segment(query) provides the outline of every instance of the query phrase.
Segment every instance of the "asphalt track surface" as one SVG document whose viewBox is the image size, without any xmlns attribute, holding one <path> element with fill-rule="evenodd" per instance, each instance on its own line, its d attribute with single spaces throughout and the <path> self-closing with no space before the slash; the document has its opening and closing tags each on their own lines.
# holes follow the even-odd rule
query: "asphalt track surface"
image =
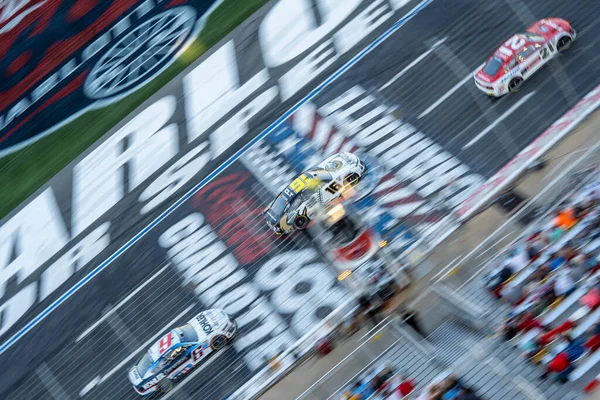
<svg viewBox="0 0 600 400">
<path fill-rule="evenodd" d="M 569 2 L 540 0 L 523 2 L 516 0 L 488 2 L 460 0 L 451 2 L 435 1 L 427 7 L 331 86 L 316 100 L 325 102 L 340 95 L 357 83 L 369 90 L 376 90 L 385 102 L 397 105 L 403 117 L 481 175 L 490 177 L 597 84 L 600 80 L 599 37 L 600 6 L 594 1 Z M 61 351 L 44 354 L 25 344 L 15 345 L 0 357 L 0 365 L 4 366 L 0 379 L 0 397 L 8 399 L 76 399 L 115 399 L 138 398 L 127 383 L 126 370 L 145 347 L 167 328 L 185 321 L 203 308 L 192 291 L 183 289 L 181 279 L 172 266 L 166 265 L 164 252 L 156 250 L 157 236 L 150 234 L 132 247 L 110 268 L 61 306 L 61 313 L 85 313 L 85 318 L 73 319 L 47 318 L 36 333 L 22 340 L 27 341 L 47 332 L 65 343 Z M 578 31 L 578 39 L 568 53 L 555 60 L 526 83 L 520 93 L 492 101 L 477 90 L 467 76 L 504 40 L 536 20 L 548 16 L 558 16 L 568 19 Z M 252 373 L 233 349 L 227 349 L 204 368 L 180 384 L 170 398 L 222 398 L 249 378 Z M 108 304 L 116 305 L 143 283 L 148 283 L 118 310 L 105 319 L 80 341 L 75 340 L 100 317 Z M 8 368 L 14 360 L 24 360 L 30 367 L 29 373 Z M 176 211 L 170 218 L 175 222 L 190 212 L 191 203 Z M 297 243 L 276 243 L 277 248 L 288 246 L 308 247 L 303 238 L 296 238 Z M 496 127 L 470 146 L 465 146 L 491 125 Z M 420 56 L 421 60 L 392 82 L 390 80 Z M 271 122 L 284 110 L 274 110 L 272 116 L 264 116 Z M 109 299 L 100 305 L 94 300 L 101 296 Z M 259 231 L 262 221 L 256 219 L 253 223 Z M 452 92 L 443 102 L 439 100 L 448 92 Z M 435 49 L 422 58 L 436 44 Z M 258 184 L 252 190 L 261 190 Z"/>
</svg>

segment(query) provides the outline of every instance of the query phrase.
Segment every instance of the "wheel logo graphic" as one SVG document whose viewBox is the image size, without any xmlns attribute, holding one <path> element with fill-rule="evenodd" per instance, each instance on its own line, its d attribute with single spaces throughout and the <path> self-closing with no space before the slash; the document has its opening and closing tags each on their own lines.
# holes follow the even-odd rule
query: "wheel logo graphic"
<svg viewBox="0 0 600 400">
<path fill-rule="evenodd" d="M 85 95 L 93 99 L 105 99 L 136 88 L 155 76 L 158 71 L 169 63 L 177 52 L 184 46 L 194 27 L 196 20 L 196 12 L 192 7 L 183 6 L 171 9 L 153 17 L 131 30 L 103 55 L 93 68 L 87 77 L 84 86 Z"/>
</svg>

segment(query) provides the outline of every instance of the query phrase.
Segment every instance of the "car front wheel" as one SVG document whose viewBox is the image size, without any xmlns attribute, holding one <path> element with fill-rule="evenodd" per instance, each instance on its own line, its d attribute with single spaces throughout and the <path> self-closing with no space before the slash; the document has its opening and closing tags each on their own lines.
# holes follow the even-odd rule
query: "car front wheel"
<svg viewBox="0 0 600 400">
<path fill-rule="evenodd" d="M 565 36 L 561 38 L 560 38 L 557 43 L 557 49 L 559 52 L 563 52 L 567 50 L 571 47 L 572 41 L 572 40 L 569 36 Z"/>
<path fill-rule="evenodd" d="M 226 346 L 228 342 L 227 338 L 223 335 L 218 335 L 213 338 L 213 339 L 211 343 L 211 347 L 215 350 L 220 350 Z"/>
</svg>

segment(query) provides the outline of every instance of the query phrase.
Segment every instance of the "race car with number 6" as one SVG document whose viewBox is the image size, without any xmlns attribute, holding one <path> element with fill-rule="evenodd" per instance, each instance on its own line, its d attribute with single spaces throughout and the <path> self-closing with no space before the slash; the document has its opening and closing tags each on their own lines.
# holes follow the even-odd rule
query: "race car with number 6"
<svg viewBox="0 0 600 400">
<path fill-rule="evenodd" d="M 499 97 L 508 93 L 518 91 L 524 82 L 528 79 L 544 65 L 558 54 L 563 52 L 570 48 L 576 37 L 576 32 L 566 20 L 557 18 L 550 18 L 536 22 L 527 29 L 525 33 L 514 35 L 500 46 L 482 67 L 474 73 L 476 87 L 490 96 Z"/>
<path fill-rule="evenodd" d="M 137 393 L 144 396 L 157 392 L 167 393 L 172 387 L 174 381 L 183 376 L 197 366 L 211 354 L 224 348 L 235 336 L 237 332 L 237 324 L 221 309 L 212 309 L 200 313 L 184 325 L 173 329 L 156 342 L 133 367 L 129 369 L 128 377 Z"/>
<path fill-rule="evenodd" d="M 279 235 L 291 233 L 295 229 L 306 229 L 318 205 L 326 204 L 335 199 L 344 195 L 359 182 L 360 178 L 365 174 L 366 166 L 354 153 L 343 152 L 331 156 L 322 162 L 295 178 L 268 206 L 263 213 L 268 226 Z"/>
</svg>

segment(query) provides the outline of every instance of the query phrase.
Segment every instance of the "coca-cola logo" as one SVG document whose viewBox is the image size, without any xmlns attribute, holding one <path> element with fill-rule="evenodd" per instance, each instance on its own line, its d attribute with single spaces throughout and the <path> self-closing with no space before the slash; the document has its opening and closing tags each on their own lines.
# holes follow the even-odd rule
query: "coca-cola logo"
<svg viewBox="0 0 600 400">
<path fill-rule="evenodd" d="M 220 1 L 214 0 L 0 0 L 0 154 L 16 149 L 38 138 L 60 124 L 95 105 L 104 105 L 128 94 L 149 81 L 165 68 L 174 58 L 198 33 L 208 13 Z"/>
</svg>

